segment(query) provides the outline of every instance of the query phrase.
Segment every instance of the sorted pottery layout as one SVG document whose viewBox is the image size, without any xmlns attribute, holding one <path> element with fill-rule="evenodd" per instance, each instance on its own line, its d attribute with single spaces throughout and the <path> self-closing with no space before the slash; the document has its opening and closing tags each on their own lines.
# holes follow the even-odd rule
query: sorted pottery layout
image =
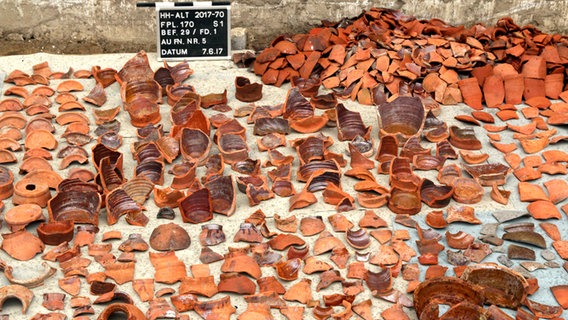
<svg viewBox="0 0 568 320">
<path fill-rule="evenodd" d="M 5 280 L 0 285 L 2 319 L 107 319 L 123 313 L 130 319 L 281 319 L 526 319 L 566 317 L 568 305 L 567 179 L 568 167 L 568 92 L 565 79 L 568 50 L 566 37 L 516 25 L 509 19 L 502 19 L 494 26 L 455 27 L 436 19 L 421 21 L 396 11 L 374 8 L 358 17 L 321 25 L 305 34 L 278 37 L 263 52 L 236 54 L 233 62 L 159 64 L 146 52 L 93 58 L 40 55 L 0 58 L 0 69 L 9 66 L 0 97 L 0 205 L 3 220 L 0 258 Z M 235 63 L 250 65 L 252 70 L 236 67 Z"/>
</svg>

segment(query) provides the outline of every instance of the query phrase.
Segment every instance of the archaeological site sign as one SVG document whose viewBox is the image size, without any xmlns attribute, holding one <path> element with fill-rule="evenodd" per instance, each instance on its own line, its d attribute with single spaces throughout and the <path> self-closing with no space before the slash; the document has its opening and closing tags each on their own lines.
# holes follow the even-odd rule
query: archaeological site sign
<svg viewBox="0 0 568 320">
<path fill-rule="evenodd" d="M 156 7 L 157 25 L 157 38 L 158 60 L 162 61 L 210 59 L 228 59 L 230 55 L 230 2 L 162 2 L 150 3 L 137 3 L 137 7 L 148 7 L 152 6 Z"/>
</svg>

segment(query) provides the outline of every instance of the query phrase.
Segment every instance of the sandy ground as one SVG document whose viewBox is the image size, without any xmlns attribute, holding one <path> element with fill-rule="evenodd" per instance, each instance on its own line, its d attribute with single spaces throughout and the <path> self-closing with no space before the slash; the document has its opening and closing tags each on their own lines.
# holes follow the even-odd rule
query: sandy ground
<svg viewBox="0 0 568 320">
<path fill-rule="evenodd" d="M 304 209 L 288 212 L 288 199 L 277 197 L 251 208 L 244 194 L 238 192 L 236 213 L 229 217 L 216 214 L 211 222 L 222 224 L 228 241 L 212 248 L 215 252 L 226 253 L 229 247 L 244 247 L 244 243 L 232 244 L 232 238 L 242 221 L 259 208 L 267 215 L 270 229 L 277 232 L 272 217 L 275 213 L 285 217 L 293 214 L 299 219 L 308 216 L 323 216 L 328 230 L 332 230 L 326 218 L 336 212 L 334 207 L 323 202 L 321 193 L 316 195 L 318 202 Z M 99 55 L 57 55 L 38 53 L 39 54 L 0 57 L 0 71 L 6 74 L 17 68 L 31 74 L 33 65 L 47 60 L 53 71 L 88 69 L 95 65 L 119 69 L 134 53 Z M 199 94 L 219 93 L 227 89 L 230 107 L 236 108 L 245 104 L 234 98 L 234 80 L 236 76 L 245 76 L 257 82 L 261 80 L 245 69 L 239 69 L 229 61 L 189 62 L 195 73 L 185 82 L 194 86 Z M 492 213 L 498 210 L 526 210 L 527 203 L 519 202 L 516 177 L 509 175 L 504 189 L 512 192 L 509 204 L 505 206 L 491 200 L 489 194 L 490 188 L 486 188 L 482 202 L 474 205 L 476 216 L 486 223 L 495 223 Z M 112 230 L 121 230 L 125 241 L 130 233 L 141 233 L 146 241 L 155 227 L 171 221 L 156 219 L 157 208 L 152 197 L 145 203 L 146 213 L 151 219 L 145 228 L 130 226 L 122 219 L 115 226 L 108 226 L 102 213 L 96 242 L 100 242 L 103 233 Z M 56 281 L 63 276 L 59 271 L 42 286 L 34 289 L 35 297 L 25 316 L 21 314 L 21 305 L 11 298 L 2 309 L 2 314 L 11 314 L 13 319 L 29 318 L 35 314 L 49 312 L 41 305 L 43 293 L 60 292 Z M 557 305 L 548 287 L 568 283 L 568 273 L 561 268 L 548 268 L 534 271 L 530 274 L 539 279 L 540 290 L 531 298 L 541 303 Z M 125 178 L 132 179 L 135 163 L 130 151 L 130 144 L 136 141 L 135 128 L 130 125 L 128 113 L 121 111 L 117 118 L 122 124 L 120 132 L 124 140 L 120 150 L 124 155 Z M 183 224 L 177 208 L 175 222 L 183 226 L 191 236 L 192 243 L 189 249 L 176 252 L 177 256 L 186 263 L 189 276 L 189 265 L 200 263 L 198 259 L 201 247 L 198 238 L 201 225 Z M 31 277 L 39 272 L 40 254 L 30 261 L 21 262 L 12 260 L 4 251 L 0 251 L 0 258 L 15 267 L 15 277 L 20 278 Z M 366 125 L 373 125 L 372 135 L 375 139 L 375 151 L 378 143 L 377 119 L 374 107 L 359 105 L 351 101 L 343 101 L 347 108 L 360 112 Z M 290 84 L 279 87 L 263 86 L 263 99 L 256 104 L 271 105 L 283 103 Z M 148 252 L 136 253 L 135 279 L 152 278 L 155 272 L 149 261 Z M 502 154 L 490 146 L 484 130 L 475 126 L 475 133 L 484 145 L 483 151 L 490 154 L 489 163 L 504 162 Z M 443 107 L 440 118 L 450 124 L 464 125 L 454 120 L 454 115 L 470 113 L 471 109 L 464 105 Z M 310 275 L 314 299 L 319 299 L 324 295 L 341 292 L 341 285 L 337 283 L 320 292 L 314 291 L 320 276 Z M 329 148 L 348 157 L 347 143 L 338 141 L 336 128 L 325 128 L 323 133 L 332 137 L 337 141 Z M 120 103 L 119 87 L 116 83 L 106 89 L 108 100 L 102 109 L 114 107 Z M 251 148 L 250 158 L 267 160 L 266 153 L 259 152 L 256 146 L 256 138 L 252 134 L 252 127 L 248 125 L 247 140 Z M 481 227 L 455 223 L 441 231 L 455 233 L 462 230 L 478 237 Z M 394 223 L 394 214 L 384 207 L 375 211 L 387 221 L 393 230 L 406 228 Z M 149 304 L 141 303 L 130 282 L 120 286 L 120 290 L 129 293 L 137 305 L 145 312 Z M 379 313 L 392 304 L 372 298 L 374 317 L 380 318 Z M 356 210 L 344 213 L 347 218 L 356 224 L 365 212 L 364 208 L 357 206 Z M 237 316 L 247 308 L 241 296 L 231 295 L 231 302 L 237 309 Z M 169 106 L 161 105 L 162 122 L 166 131 L 170 128 Z M 76 94 L 80 98 L 85 97 L 95 84 L 92 79 L 80 80 L 86 89 Z M 494 253 L 484 260 L 495 262 L 510 242 L 506 242 L 502 248 L 494 248 Z M 23 155 L 22 151 L 16 153 L 20 162 L 5 166 L 12 170 L 16 179 L 20 178 L 18 167 Z M 425 205 L 415 219 L 423 227 L 427 227 L 423 217 L 432 210 Z M 355 180 L 346 176 L 341 180 L 345 191 L 352 192 Z M 411 237 L 406 243 L 416 250 L 417 230 L 409 230 Z M 221 262 L 210 264 L 211 271 L 218 282 Z M 565 219 L 555 222 L 563 234 L 568 234 L 568 225 Z M 406 282 L 398 277 L 394 286 L 402 291 L 406 290 Z M 367 290 L 356 297 L 355 304 L 371 297 Z M 436 181 L 436 171 L 424 172 L 420 171 L 420 175 Z M 154 70 L 161 66 L 153 54 L 149 54 L 151 65 Z M 535 222 L 537 232 L 542 232 L 537 221 L 524 217 L 514 222 Z M 98 263 L 94 262 L 88 267 L 90 272 L 104 271 Z M 381 185 L 388 185 L 387 177 L 373 173 Z M 371 246 L 363 252 L 375 252 L 380 244 L 374 239 Z M 86 114 L 91 121 L 91 133 L 96 127 L 92 112 L 88 109 Z M 89 286 L 83 281 L 80 295 L 89 296 Z M 123 240 L 113 240 L 113 254 L 119 255 L 118 247 Z M 67 296 L 64 313 L 71 319 L 72 313 Z M 275 275 L 274 268 L 262 268 L 263 276 Z M 512 132 L 503 132 L 503 143 L 511 142 Z M 560 176 L 545 176 L 534 182 L 540 185 L 547 180 Z M 290 147 L 282 147 L 280 152 L 295 155 L 295 151 Z M 448 265 L 445 251 L 440 253 L 440 264 Z M 567 151 L 565 143 L 548 147 L 548 149 L 558 148 Z M 4 213 L 13 206 L 9 198 L 3 202 L 6 206 Z M 60 160 L 55 157 L 52 161 L 53 168 L 57 170 Z M 66 146 L 66 142 L 61 140 L 58 147 L 52 154 Z M 78 165 L 74 165 L 58 173 L 65 178 L 69 169 Z M 171 175 L 166 175 L 164 186 L 171 184 Z M 310 245 L 318 236 L 304 237 Z M 274 318 L 283 318 L 278 311 L 272 310 Z M 312 318 L 312 310 L 306 310 L 304 317 Z M 0 83 L 0 88 L 2 92 L 11 85 Z M 167 287 L 163 284 L 155 283 L 155 290 Z M 568 134 L 567 129 L 559 127 L 559 134 Z M 370 270 L 379 271 L 377 266 L 366 264 Z M 0 285 L 9 284 L 4 277 L 0 277 Z M 97 316 L 104 306 L 94 306 Z M 412 309 L 406 309 L 411 318 L 416 318 Z M 522 116 L 515 124 L 528 123 Z M 549 249 L 553 251 L 549 237 L 545 237 Z M 217 112 L 206 109 L 206 115 L 211 116 Z M 287 139 L 297 138 L 302 135 L 293 133 Z M 9 233 L 5 223 L 0 233 Z M 556 255 L 556 262 L 562 266 L 563 260 Z M 92 141 L 84 148 L 88 150 L 96 143 Z M 303 185 L 294 181 L 297 192 Z M 543 259 L 537 251 L 537 261 L 544 263 Z M 62 133 L 64 129 L 58 126 L 56 136 Z M 55 102 L 51 113 L 58 114 Z M 193 311 L 188 313 L 193 318 L 199 318 Z M 38 223 L 27 228 L 33 232 Z M 446 275 L 454 275 L 451 266 Z M 343 234 L 335 233 L 338 238 L 345 239 Z M 51 85 L 55 88 L 59 81 L 52 81 Z M 321 257 L 328 262 L 329 253 Z M 225 168 L 225 174 L 231 174 L 230 168 Z M 339 270 L 344 277 L 347 269 Z M 516 152 L 523 156 L 523 151 L 519 148 Z M 298 161 L 294 160 L 294 168 L 298 167 Z M 87 250 L 83 247 L 83 255 L 87 256 Z M 497 235 L 504 233 L 501 226 Z M 173 288 L 177 290 L 180 284 L 174 284 Z M 225 294 L 217 294 L 214 299 L 221 297 Z M 497 110 L 487 110 L 494 115 Z M 217 152 L 216 145 L 210 152 Z M 424 142 L 424 146 L 436 147 Z M 421 267 L 423 279 L 425 268 Z M 287 288 L 294 282 L 284 284 Z M 460 205 L 452 200 L 451 205 Z M 349 252 L 354 253 L 354 249 L 349 247 Z M 92 162 L 86 166 L 92 169 Z M 417 263 L 416 256 L 411 262 Z M 458 164 L 462 160 L 452 160 Z M 263 173 L 271 168 L 263 168 Z M 93 107 L 84 102 L 87 108 Z M 199 176 L 205 171 L 198 171 Z M 519 260 L 514 265 L 519 267 Z"/>
</svg>

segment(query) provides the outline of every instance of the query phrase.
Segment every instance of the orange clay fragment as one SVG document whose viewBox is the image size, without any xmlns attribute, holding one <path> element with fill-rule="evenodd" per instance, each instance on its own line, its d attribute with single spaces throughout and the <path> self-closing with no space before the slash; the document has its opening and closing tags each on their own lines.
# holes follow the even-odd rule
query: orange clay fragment
<svg viewBox="0 0 568 320">
<path fill-rule="evenodd" d="M 493 183 L 492 188 L 490 195 L 492 199 L 493 200 L 501 204 L 506 205 L 511 194 L 511 192 L 510 191 L 502 190 L 498 189 L 498 187 L 497 183 Z"/>
<path fill-rule="evenodd" d="M 549 200 L 556 204 L 568 198 L 568 182 L 563 179 L 554 179 L 544 182 L 544 186 L 546 187 L 549 196 Z"/>
<path fill-rule="evenodd" d="M 563 309 L 568 309 L 568 285 L 558 285 L 550 288 L 550 289 L 556 300 Z"/>
<path fill-rule="evenodd" d="M 490 157 L 487 153 L 477 153 L 472 151 L 466 150 L 459 150 L 459 153 L 461 157 L 466 163 L 471 164 L 479 164 L 485 161 Z"/>
<path fill-rule="evenodd" d="M 449 223 L 460 222 L 464 222 L 472 224 L 481 224 L 481 220 L 475 217 L 475 208 L 468 206 L 461 206 L 457 207 L 451 206 L 447 208 L 448 214 L 446 220 Z"/>
<path fill-rule="evenodd" d="M 554 248 L 560 257 L 565 260 L 568 259 L 568 241 L 564 240 L 557 240 L 559 241 L 554 241 L 552 244 Z"/>
<path fill-rule="evenodd" d="M 448 224 L 448 223 L 444 217 L 443 212 L 442 210 L 435 210 L 430 212 L 426 215 L 425 220 L 426 224 L 431 227 L 437 229 L 445 228 Z"/>
<path fill-rule="evenodd" d="M 526 202 L 531 202 L 539 200 L 548 200 L 548 197 L 544 191 L 539 185 L 533 184 L 526 182 L 519 182 L 518 187 L 519 195 L 521 201 Z"/>
<path fill-rule="evenodd" d="M 543 150 L 549 144 L 549 140 L 548 137 L 541 137 L 543 138 L 529 139 L 520 139 L 520 143 L 525 153 L 530 154 L 536 153 Z"/>
<path fill-rule="evenodd" d="M 298 282 L 291 286 L 286 292 L 283 297 L 284 300 L 291 301 L 297 301 L 303 304 L 307 304 L 312 298 L 311 283 L 311 279 L 303 278 Z"/>
<path fill-rule="evenodd" d="M 57 92 L 60 93 L 75 91 L 81 91 L 84 89 L 82 84 L 78 81 L 74 80 L 65 80 L 60 83 L 57 87 Z"/>
<path fill-rule="evenodd" d="M 498 143 L 494 141 L 490 141 L 491 145 L 496 149 L 505 154 L 507 154 L 517 149 L 517 145 L 513 142 L 513 143 L 506 144 L 502 143 Z"/>
<path fill-rule="evenodd" d="M 547 200 L 538 200 L 531 203 L 526 208 L 533 218 L 541 220 L 549 219 L 553 218 L 557 219 L 561 219 L 561 215 L 559 211 L 553 203 Z"/>
</svg>

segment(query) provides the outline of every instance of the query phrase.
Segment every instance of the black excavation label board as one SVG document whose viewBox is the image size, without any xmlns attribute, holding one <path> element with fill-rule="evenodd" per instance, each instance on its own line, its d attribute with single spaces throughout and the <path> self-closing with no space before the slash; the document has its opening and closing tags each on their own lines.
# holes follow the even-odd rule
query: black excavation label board
<svg viewBox="0 0 568 320">
<path fill-rule="evenodd" d="M 215 59 L 224 59 L 230 57 L 230 6 L 215 6 L 165 7 L 157 6 L 158 36 L 158 56 L 159 60 L 182 60 Z"/>
</svg>

